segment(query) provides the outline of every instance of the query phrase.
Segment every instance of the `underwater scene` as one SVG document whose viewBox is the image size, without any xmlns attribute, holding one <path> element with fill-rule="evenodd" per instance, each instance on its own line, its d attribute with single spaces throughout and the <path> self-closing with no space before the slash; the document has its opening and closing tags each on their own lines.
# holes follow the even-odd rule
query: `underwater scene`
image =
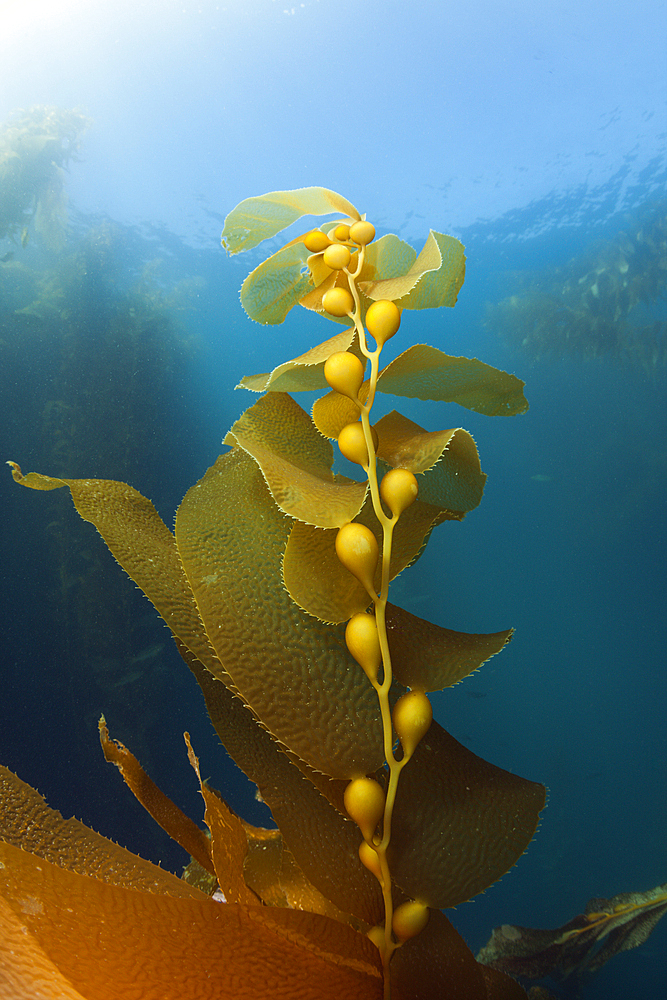
<svg viewBox="0 0 667 1000">
<path fill-rule="evenodd" d="M 602 2 L 473 0 L 463 8 L 430 0 L 305 0 L 200 0 L 24 0 L 0 11 L 0 409 L 3 604 L 0 716 L 0 1000 L 187 1000 L 253 998 L 381 1000 L 641 1000 L 665 993 L 667 943 L 666 530 L 667 458 L 667 20 L 663 3 L 648 0 L 634 19 Z"/>
</svg>

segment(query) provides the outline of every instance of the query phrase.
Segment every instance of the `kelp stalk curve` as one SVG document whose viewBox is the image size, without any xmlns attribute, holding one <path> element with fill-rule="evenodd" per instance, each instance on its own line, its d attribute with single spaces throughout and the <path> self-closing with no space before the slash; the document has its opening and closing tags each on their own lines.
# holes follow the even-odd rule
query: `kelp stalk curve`
<svg viewBox="0 0 667 1000">
<path fill-rule="evenodd" d="M 123 483 L 26 475 L 12 462 L 14 480 L 39 491 L 68 487 L 80 516 L 94 524 L 119 562 L 149 597 L 174 634 L 179 651 L 202 688 L 211 720 L 232 758 L 255 781 L 280 830 L 262 831 L 241 822 L 209 787 L 201 783 L 211 843 L 147 778 L 135 758 L 100 726 L 104 751 L 149 811 L 212 875 L 227 902 L 222 906 L 191 885 L 188 900 L 173 900 L 172 884 L 157 880 L 152 901 L 134 909 L 122 955 L 114 951 L 118 982 L 137 961 L 157 978 L 144 997 L 200 997 L 198 970 L 208 968 L 219 997 L 336 996 L 401 1000 L 457 995 L 478 1000 L 525 997 L 520 987 L 502 972 L 479 965 L 441 911 L 487 888 L 514 864 L 532 838 L 545 795 L 543 787 L 503 771 L 466 750 L 434 721 L 427 693 L 457 683 L 505 646 L 513 630 L 472 635 L 435 625 L 389 603 L 389 582 L 417 560 L 438 524 L 460 520 L 480 503 L 485 479 L 473 439 L 463 428 L 430 432 L 395 411 L 371 423 L 376 393 L 453 402 L 488 415 L 510 415 L 527 410 L 522 381 L 474 359 L 454 358 L 428 345 L 411 345 L 381 369 L 380 356 L 410 310 L 454 305 L 464 280 L 465 257 L 459 240 L 432 231 L 419 254 L 393 234 L 375 240 L 375 229 L 345 198 L 325 188 L 308 188 L 265 195 L 242 202 L 226 219 L 222 243 L 231 254 L 252 248 L 306 215 L 338 217 L 293 239 L 251 272 L 240 292 L 248 316 L 264 325 L 281 323 L 298 303 L 343 327 L 303 355 L 240 383 L 261 396 L 229 429 L 226 452 L 185 495 L 171 533 L 148 500 Z M 48 856 L 27 844 L 23 827 L 4 819 L 6 845 L 37 853 L 55 889 L 77 871 L 80 912 L 103 941 L 94 855 L 112 855 L 112 846 L 87 830 L 74 868 L 67 848 L 73 832 L 26 786 L 7 774 L 7 786 L 20 809 L 38 809 L 49 840 Z M 51 924 L 21 910 L 21 881 L 0 881 L 12 933 L 25 926 L 32 949 L 89 1000 L 105 995 L 97 981 L 109 972 L 103 960 L 71 970 L 58 928 L 57 905 L 34 871 L 21 874 L 45 898 Z M 178 967 L 165 953 L 162 928 L 182 926 L 200 965 Z M 226 968 L 210 957 L 222 910 L 241 927 Z M 109 879 L 104 890 L 126 913 L 127 867 Z M 361 481 L 333 472 L 333 438 L 345 457 L 364 471 Z M 289 393 L 324 389 L 309 417 Z M 158 931 L 149 939 L 140 929 L 148 919 Z M 198 762 L 188 740 L 188 754 L 198 777 Z"/>
</svg>

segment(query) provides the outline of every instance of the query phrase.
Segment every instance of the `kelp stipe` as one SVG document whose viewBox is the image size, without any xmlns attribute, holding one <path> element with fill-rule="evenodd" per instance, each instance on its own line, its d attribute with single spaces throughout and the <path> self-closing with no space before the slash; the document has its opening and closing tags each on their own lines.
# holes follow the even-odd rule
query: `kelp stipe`
<svg viewBox="0 0 667 1000">
<path fill-rule="evenodd" d="M 345 326 L 329 339 L 267 374 L 246 377 L 241 384 L 264 395 L 235 422 L 224 442 L 230 447 L 181 502 L 173 536 L 147 500 L 127 485 L 108 481 L 52 479 L 12 467 L 15 480 L 36 490 L 68 486 L 80 515 L 95 524 L 113 553 L 172 629 L 180 652 L 202 687 L 211 719 L 229 753 L 254 782 L 271 810 L 281 833 L 260 831 L 241 823 L 206 785 L 202 786 L 210 841 L 148 782 L 133 756 L 101 730 L 104 750 L 158 821 L 215 876 L 227 902 L 224 908 L 197 894 L 202 937 L 194 949 L 222 996 L 281 997 L 428 998 L 459 994 L 474 999 L 525 996 L 513 980 L 479 965 L 441 911 L 486 888 L 512 866 L 533 836 L 545 789 L 497 768 L 464 749 L 433 720 L 427 693 L 457 682 L 506 645 L 512 630 L 473 636 L 439 627 L 388 603 L 389 583 L 419 557 L 434 528 L 446 520 L 459 520 L 480 502 L 485 480 L 473 440 L 463 429 L 429 432 L 395 411 L 371 424 L 375 392 L 457 402 L 478 412 L 509 415 L 527 409 L 521 381 L 474 359 L 453 358 L 428 345 L 413 345 L 380 370 L 380 352 L 401 326 L 405 310 L 454 305 L 464 277 L 463 246 L 454 238 L 431 232 L 420 255 L 393 234 L 374 240 L 374 228 L 343 197 L 320 187 L 249 198 L 228 215 L 222 241 L 231 253 L 255 246 L 305 215 L 337 214 L 339 218 L 292 240 L 252 272 L 242 286 L 241 301 L 252 319 L 279 324 L 297 303 Z M 192 919 L 189 911 L 155 900 L 134 912 L 118 975 L 126 975 L 138 957 L 158 980 L 187 974 L 136 928 L 148 919 L 156 934 Z M 217 925 L 235 915 L 238 926 L 227 968 L 208 955 Z M 61 973 L 72 976 L 68 961 L 32 914 L 28 930 Z M 333 439 L 365 475 L 361 482 L 333 473 Z M 304 389 L 325 389 L 310 416 L 287 394 Z M 67 832 L 58 827 L 55 870 L 67 869 Z M 30 790 L 8 777 L 14 801 L 32 802 Z M 90 922 L 99 903 L 94 887 L 82 911 Z M 81 982 L 92 998 L 100 964 Z M 18 888 L 6 890 L 15 916 L 21 912 Z M 198 996 L 195 971 L 187 968 L 189 995 Z M 123 874 L 112 887 L 120 896 L 129 879 Z M 42 803 L 43 825 L 58 825 Z M 25 847 L 19 830 L 5 839 Z M 84 859 L 83 872 L 97 877 L 95 867 Z M 35 892 L 36 873 L 24 873 Z"/>
</svg>

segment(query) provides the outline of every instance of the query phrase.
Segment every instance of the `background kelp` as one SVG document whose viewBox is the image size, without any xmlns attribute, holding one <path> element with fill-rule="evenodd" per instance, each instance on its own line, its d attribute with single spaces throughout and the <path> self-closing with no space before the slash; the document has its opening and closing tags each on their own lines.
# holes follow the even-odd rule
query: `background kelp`
<svg viewBox="0 0 667 1000">
<path fill-rule="evenodd" d="M 382 958 L 385 997 L 392 977 L 396 997 L 431 996 L 460 988 L 469 997 L 520 996 L 512 982 L 479 966 L 438 908 L 454 905 L 489 885 L 514 863 L 533 835 L 545 789 L 495 767 L 472 754 L 421 712 L 429 690 L 454 682 L 503 647 L 510 632 L 465 637 L 387 607 L 388 580 L 419 556 L 434 527 L 478 505 L 484 481 L 474 443 L 461 432 L 429 433 L 396 415 L 374 432 L 368 418 L 376 389 L 400 395 L 452 400 L 477 411 L 507 415 L 527 409 L 520 380 L 470 359 L 453 359 L 429 347 L 409 348 L 380 373 L 378 362 L 383 343 L 399 328 L 400 314 L 388 291 L 407 309 L 453 305 L 463 278 L 463 248 L 450 237 L 432 233 L 423 250 L 400 266 L 389 252 L 385 271 L 364 259 L 375 230 L 355 213 L 330 231 L 316 230 L 291 243 L 305 246 L 313 290 L 300 297 L 301 269 L 284 272 L 281 250 L 268 260 L 249 300 L 260 302 L 258 317 L 272 315 L 272 295 L 290 308 L 304 297 L 306 308 L 351 318 L 371 375 L 365 390 L 360 355 L 319 344 L 316 378 L 356 404 L 365 441 L 364 457 L 338 442 L 344 455 L 361 465 L 369 480 L 356 483 L 331 472 L 332 451 L 306 413 L 283 391 L 263 397 L 233 426 L 226 442 L 233 446 L 184 497 L 172 535 L 148 500 L 121 482 L 25 476 L 12 462 L 14 478 L 25 486 L 48 491 L 68 485 L 80 516 L 94 523 L 120 563 L 151 599 L 177 639 L 178 648 L 203 688 L 213 723 L 235 760 L 258 786 L 280 827 L 282 841 L 292 857 L 291 898 L 302 901 L 286 922 L 272 908 L 254 906 L 281 898 L 283 861 L 273 874 L 243 879 L 239 870 L 251 842 L 266 839 L 241 826 L 207 786 L 202 785 L 212 848 L 154 787 L 102 727 L 104 749 L 160 823 L 214 874 L 244 928 L 235 962 L 243 969 L 261 953 L 267 928 L 302 937 L 298 958 L 274 942 L 282 961 L 263 974 L 272 996 L 294 987 L 302 997 L 300 961 L 328 992 L 367 997 L 378 992 L 378 959 Z M 382 676 L 367 661 L 374 644 L 351 642 L 350 631 L 298 606 L 283 583 L 283 560 L 297 526 L 302 527 L 299 545 L 291 557 L 293 579 L 320 562 L 311 545 L 322 528 L 339 529 L 331 544 L 345 568 L 327 600 L 339 607 L 350 603 L 342 594 L 363 583 L 376 614 L 357 613 L 380 637 Z M 260 239 L 292 222 L 285 209 L 325 214 L 348 207 L 331 191 L 308 189 L 265 196 L 259 200 Z M 33 939 L 73 975 L 55 940 L 63 932 L 56 917 L 43 920 L 45 902 L 31 928 Z M 350 531 L 383 544 L 382 570 L 377 583 L 363 550 L 341 541 Z M 421 663 L 416 674 L 399 642 L 393 674 L 386 618 L 390 628 L 410 629 L 411 655 Z M 138 929 L 122 964 L 130 967 L 148 942 Z M 198 927 L 216 916 L 206 908 L 200 916 L 170 914 L 170 926 L 186 920 Z M 330 426 L 337 410 L 329 392 L 320 402 L 318 419 Z M 75 899 L 63 875 L 47 872 L 59 897 Z M 353 389 L 334 372 L 351 362 L 360 372 Z M 350 961 L 367 984 L 338 981 Z M 96 904 L 104 911 L 126 906 L 117 894 Z M 227 219 L 225 235 L 233 234 L 245 203 Z M 367 812 L 366 789 L 387 804 Z M 200 968 L 180 966 L 191 990 Z M 371 351 L 361 321 L 362 310 L 377 346 Z M 422 501 L 410 464 L 429 487 Z M 92 904 L 77 897 L 74 912 L 86 913 Z M 228 974 L 209 968 L 223 991 Z M 19 890 L 11 880 L 5 888 L 10 905 Z M 312 953 L 325 957 L 325 970 L 312 967 Z M 93 940 L 106 940 L 99 920 L 93 926 Z M 38 892 L 44 901 L 51 891 L 40 875 Z M 25 868 L 20 878 L 33 885 L 34 872 Z M 366 488 L 373 502 L 363 515 Z M 394 534 L 399 561 L 392 564 Z M 89 990 L 90 973 L 78 976 Z M 299 358 L 282 368 L 299 369 Z M 395 755 L 396 732 L 403 749 Z"/>
<path fill-rule="evenodd" d="M 625 892 L 608 899 L 590 899 L 583 912 L 561 927 L 551 930 L 534 929 L 506 924 L 495 929 L 489 941 L 477 955 L 479 961 L 527 981 L 548 978 L 561 982 L 567 980 L 576 983 L 577 990 L 584 986 L 590 977 L 614 956 L 644 943 L 667 910 L 667 885 L 663 884 L 644 892 Z"/>
<path fill-rule="evenodd" d="M 25 111 L 16 111 L 9 120 L 0 127 L 0 239 L 8 237 L 15 243 L 25 247 L 32 231 L 36 232 L 51 251 L 60 251 L 64 245 L 67 225 L 66 196 L 64 184 L 65 169 L 70 160 L 75 159 L 80 145 L 80 137 L 91 122 L 78 111 L 38 106 Z"/>
<path fill-rule="evenodd" d="M 649 374 L 663 371 L 667 363 L 667 202 L 648 203 L 624 224 L 624 228 L 571 260 L 563 267 L 507 275 L 507 285 L 515 289 L 512 294 L 487 307 L 486 326 L 534 357 L 572 355 L 591 358 L 609 355 L 639 366 Z"/>
<path fill-rule="evenodd" d="M 179 285 L 164 279 L 154 247 L 119 225 L 79 217 L 69 229 L 66 250 L 53 254 L 37 233 L 24 248 L 17 244 L 13 258 L 0 264 L 0 393 L 6 402 L 2 424 L 3 447 L 29 449 L 56 472 L 91 473 L 103 461 L 110 475 L 126 478 L 139 475 L 156 485 L 175 451 L 182 451 L 194 422 L 179 388 L 195 356 L 195 343 L 186 325 L 200 279 L 183 279 Z M 131 703 L 132 730 L 145 748 L 156 741 L 148 735 L 158 719 L 159 706 L 153 698 L 141 705 L 129 698 L 140 678 L 158 689 L 165 687 L 164 639 L 154 634 L 152 616 L 138 613 L 135 595 L 107 571 L 103 555 L 62 504 L 47 502 L 42 558 L 37 570 L 43 583 L 38 620 L 30 626 L 38 647 L 44 636 L 56 637 L 59 657 L 46 676 L 30 675 L 43 689 L 43 702 L 58 705 L 58 715 L 67 714 L 75 748 L 94 738 L 101 702 L 109 710 Z M 25 682 L 8 667 L 6 691 Z M 83 713 L 76 694 L 85 684 L 88 695 Z M 4 737 L 10 744 L 10 720 L 5 720 Z M 154 419 L 164 407 L 164 419 Z"/>
</svg>

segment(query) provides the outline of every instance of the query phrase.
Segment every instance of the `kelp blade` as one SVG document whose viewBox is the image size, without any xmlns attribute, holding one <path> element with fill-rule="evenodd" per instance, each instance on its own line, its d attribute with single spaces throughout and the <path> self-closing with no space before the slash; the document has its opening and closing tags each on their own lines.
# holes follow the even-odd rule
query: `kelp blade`
<svg viewBox="0 0 667 1000">
<path fill-rule="evenodd" d="M 256 461 L 271 492 L 273 499 L 282 512 L 308 524 L 323 528 L 340 527 L 355 518 L 363 504 L 367 489 L 367 485 L 332 473 L 333 451 L 331 444 L 317 432 L 309 416 L 286 392 L 272 392 L 263 396 L 234 423 L 226 439 L 230 444 L 232 438 Z"/>
<path fill-rule="evenodd" d="M 301 272 L 309 253 L 301 243 L 293 243 L 275 253 L 251 272 L 244 281 L 240 293 L 241 303 L 247 314 L 253 321 L 266 325 L 277 325 L 283 322 L 290 310 L 306 295 L 310 288 L 309 277 Z"/>
<path fill-rule="evenodd" d="M 23 476 L 16 463 L 11 463 L 15 481 L 39 490 L 68 486 L 80 516 L 96 525 L 115 557 L 149 597 L 172 630 L 215 674 L 236 689 L 274 736 L 316 769 L 337 778 L 375 771 L 382 761 L 381 719 L 374 692 L 346 649 L 343 628 L 328 629 L 297 608 L 283 588 L 280 565 L 292 522 L 276 506 L 254 460 L 238 448 L 222 457 L 187 494 L 176 516 L 177 544 L 150 502 L 130 486 L 115 481 L 54 479 L 33 473 Z M 323 729 L 311 727 L 312 718 L 329 720 Z M 211 645 L 219 658 L 211 657 Z M 225 667 L 233 664 L 233 676 Z"/>
<path fill-rule="evenodd" d="M 248 1000 L 320 1000 L 323 994 L 347 1000 L 380 1000 L 382 989 L 378 953 L 368 939 L 342 924 L 321 916 L 282 908 L 254 907 L 151 895 L 114 886 L 76 875 L 5 843 L 0 843 L 0 895 L 13 918 L 13 927 L 21 926 L 26 952 L 7 954 L 18 937 L 0 938 L 0 963 L 25 969 L 32 949 L 45 957 L 35 969 L 33 997 L 38 995 L 41 972 L 54 967 L 87 1000 L 201 1000 L 210 996 Z"/>
<path fill-rule="evenodd" d="M 311 773 L 305 765 L 286 753 L 256 721 L 238 697 L 233 697 L 227 688 L 213 677 L 185 646 L 176 644 L 203 692 L 209 717 L 224 746 L 239 766 L 258 786 L 262 799 L 269 807 L 287 845 L 303 873 L 314 886 L 340 909 L 372 925 L 381 919 L 383 907 L 379 883 L 360 862 L 357 854 L 360 838 L 358 828 L 342 815 L 343 790 L 346 782 L 334 780 L 319 772 Z"/>
<path fill-rule="evenodd" d="M 201 778 L 198 760 L 191 746 L 189 734 L 184 733 L 190 762 L 196 774 L 206 809 L 204 818 L 210 832 L 210 848 L 216 877 L 227 902 L 256 905 L 259 899 L 248 887 L 244 879 L 243 868 L 248 849 L 248 840 L 240 819 L 231 811 L 227 805 Z"/>
<path fill-rule="evenodd" d="M 271 373 L 267 373 L 244 377 L 236 388 L 242 387 L 255 392 L 264 392 L 268 390 L 285 392 L 310 391 L 325 388 L 327 384 L 323 372 L 325 362 L 331 354 L 350 350 L 361 359 L 362 357 L 354 329 L 348 329 L 309 350 L 295 359 L 282 363 L 274 368 Z"/>
<path fill-rule="evenodd" d="M 378 391 L 415 398 L 457 403 L 476 412 L 488 415 L 503 415 L 508 416 L 527 411 L 528 403 L 523 393 L 525 383 L 515 376 L 488 365 L 476 359 L 448 356 L 438 349 L 427 345 L 413 345 L 381 371 L 378 380 Z"/>
<path fill-rule="evenodd" d="M 359 288 L 370 298 L 375 300 L 386 299 L 395 300 L 400 308 L 415 309 L 438 308 L 444 306 L 454 306 L 465 278 L 465 260 L 464 247 L 456 238 L 431 231 L 422 250 L 408 271 L 398 276 L 388 277 L 378 268 L 379 279 L 374 281 L 359 280 Z"/>
<path fill-rule="evenodd" d="M 202 899 L 201 893 L 170 873 L 135 855 L 90 829 L 74 818 L 65 820 L 57 810 L 50 808 L 41 795 L 5 767 L 0 765 L 0 840 L 38 857 L 83 876 L 87 876 L 119 886 L 139 891 L 181 897 Z"/>
<path fill-rule="evenodd" d="M 455 906 L 484 890 L 512 867 L 527 847 L 535 832 L 546 797 L 544 786 L 508 772 L 476 756 L 434 721 L 406 767 L 398 787 L 392 825 L 392 874 L 399 886 L 411 897 L 421 899 L 438 908 Z"/>
<path fill-rule="evenodd" d="M 131 486 L 120 482 L 107 480 L 78 480 L 54 478 L 33 472 L 23 475 L 17 463 L 9 462 L 14 480 L 21 485 L 38 490 L 51 490 L 68 486 L 75 506 L 81 518 L 93 524 L 104 540 L 112 554 L 131 578 L 144 592 L 174 634 L 200 658 L 215 675 L 229 681 L 219 661 L 211 655 L 211 647 L 203 628 L 192 592 L 184 572 L 174 537 L 162 520 L 151 502 Z"/>
<path fill-rule="evenodd" d="M 110 739 L 105 719 L 103 715 L 98 724 L 101 745 L 106 761 L 117 766 L 125 782 L 138 800 L 167 834 L 181 846 L 210 874 L 216 874 L 211 855 L 211 844 L 204 832 L 169 799 L 143 769 L 134 755 L 119 741 Z"/>
<path fill-rule="evenodd" d="M 375 693 L 345 647 L 343 627 L 329 628 L 299 610 L 282 586 L 281 562 L 293 521 L 277 507 L 254 460 L 238 447 L 218 460 L 185 496 L 176 516 L 176 536 L 180 555 L 209 639 L 244 700 L 272 734 L 311 766 L 337 778 L 376 771 L 383 759 L 380 716 Z"/>
<path fill-rule="evenodd" d="M 293 527 L 283 556 L 283 579 L 287 590 L 294 601 L 309 614 L 327 623 L 345 623 L 353 614 L 365 610 L 371 602 L 368 593 L 359 581 L 342 565 L 335 552 L 335 542 L 337 531 L 320 529 L 297 522 Z M 417 499 L 402 515 L 394 531 L 389 576 L 390 581 L 420 557 L 434 527 L 446 520 L 461 519 L 462 515 L 457 512 L 442 511 Z M 371 501 L 368 496 L 364 505 L 355 518 L 355 522 L 366 525 L 375 535 L 380 549 L 382 545 L 382 530 L 374 512 Z M 374 585 L 379 592 L 381 581 L 381 565 L 377 565 Z"/>
<path fill-rule="evenodd" d="M 273 237 L 303 216 L 317 216 L 339 213 L 353 220 L 360 220 L 359 212 L 347 199 L 333 191 L 320 187 L 308 187 L 299 189 L 272 192 L 242 200 L 226 217 L 221 240 L 222 244 L 231 255 L 253 248 L 266 239 Z"/>
</svg>

